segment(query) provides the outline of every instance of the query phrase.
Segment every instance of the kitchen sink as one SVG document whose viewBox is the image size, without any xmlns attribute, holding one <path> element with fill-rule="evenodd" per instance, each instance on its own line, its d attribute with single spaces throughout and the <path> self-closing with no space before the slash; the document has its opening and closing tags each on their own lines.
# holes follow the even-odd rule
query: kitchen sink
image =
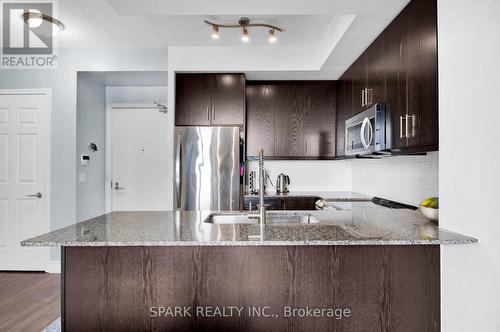
<svg viewBox="0 0 500 332">
<path fill-rule="evenodd" d="M 266 216 L 266 224 L 312 224 L 319 223 L 319 220 L 315 217 L 309 214 L 305 213 L 289 213 L 291 214 L 283 213 L 268 213 Z M 204 221 L 205 223 L 218 224 L 258 224 L 259 220 L 256 215 L 248 214 L 228 214 L 218 213 L 209 215 Z"/>
</svg>

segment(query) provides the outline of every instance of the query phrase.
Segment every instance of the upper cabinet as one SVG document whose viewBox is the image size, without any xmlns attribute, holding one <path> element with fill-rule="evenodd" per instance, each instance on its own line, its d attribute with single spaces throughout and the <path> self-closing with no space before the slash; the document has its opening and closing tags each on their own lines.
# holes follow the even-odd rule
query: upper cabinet
<svg viewBox="0 0 500 332">
<path fill-rule="evenodd" d="M 263 147 L 266 158 L 285 159 L 327 159 L 335 156 L 335 123 L 336 117 L 335 113 L 336 89 L 335 82 L 327 81 L 291 81 L 283 82 L 276 81 L 272 82 L 257 82 L 249 83 L 247 90 L 247 156 L 256 156 L 259 147 Z"/>
<path fill-rule="evenodd" d="M 275 152 L 275 101 L 276 89 L 274 85 L 270 84 L 248 84 L 246 89 L 247 91 L 246 98 L 247 102 L 246 143 L 247 155 L 252 156 L 258 156 L 258 148 L 263 148 L 266 156 L 274 156 Z"/>
<path fill-rule="evenodd" d="M 407 92 L 408 96 L 406 118 L 404 122 L 404 133 L 408 142 L 407 147 L 438 147 L 438 110 L 437 59 L 437 7 L 436 0 L 413 0 L 406 8 L 406 41 Z"/>
<path fill-rule="evenodd" d="M 438 116 L 437 73 L 437 0 L 412 0 L 407 6 L 350 67 L 340 79 L 339 93 L 346 94 L 345 86 L 352 86 L 352 103 L 341 102 L 337 111 L 337 157 L 344 154 L 340 133 L 344 128 L 346 114 L 356 114 L 378 102 L 385 102 L 392 119 L 393 151 L 404 153 L 422 152 L 438 150 Z"/>
<path fill-rule="evenodd" d="M 245 111 L 245 78 L 243 74 L 176 74 L 176 125 L 181 126 L 202 126 L 233 125 L 242 126 L 244 123 Z"/>
</svg>

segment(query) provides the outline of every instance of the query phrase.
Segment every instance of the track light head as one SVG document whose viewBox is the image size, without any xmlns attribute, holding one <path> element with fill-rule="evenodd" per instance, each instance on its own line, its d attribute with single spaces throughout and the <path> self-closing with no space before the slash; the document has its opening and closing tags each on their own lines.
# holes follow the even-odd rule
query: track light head
<svg viewBox="0 0 500 332">
<path fill-rule="evenodd" d="M 269 29 L 269 42 L 272 43 L 276 42 L 277 41 L 277 37 L 275 31 L 275 29 L 271 29 L 270 31 Z"/>
<path fill-rule="evenodd" d="M 213 25 L 213 28 L 212 35 L 211 35 L 213 39 L 219 39 L 219 27 L 217 25 Z"/>
<path fill-rule="evenodd" d="M 242 35 L 241 40 L 244 42 L 249 42 L 250 38 L 249 37 L 248 30 L 244 27 L 242 30 Z"/>
</svg>

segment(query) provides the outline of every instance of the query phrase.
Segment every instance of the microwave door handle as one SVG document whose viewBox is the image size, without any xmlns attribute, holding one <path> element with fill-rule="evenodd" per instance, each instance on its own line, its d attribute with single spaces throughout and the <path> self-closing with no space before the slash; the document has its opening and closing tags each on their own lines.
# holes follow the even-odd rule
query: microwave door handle
<svg viewBox="0 0 500 332">
<path fill-rule="evenodd" d="M 363 120 L 360 132 L 360 136 L 361 142 L 365 149 L 368 149 L 369 145 L 366 141 L 365 138 L 365 132 L 368 124 L 369 125 L 370 125 L 370 121 L 366 116 L 364 120 Z"/>
<path fill-rule="evenodd" d="M 371 121 L 368 121 L 368 129 L 369 137 L 368 146 L 370 146 L 372 144 L 373 140 L 373 127 Z"/>
<path fill-rule="evenodd" d="M 176 194 L 177 208 L 181 208 L 181 154 L 181 135 L 177 135 L 177 141 L 175 165 L 175 176 Z"/>
</svg>

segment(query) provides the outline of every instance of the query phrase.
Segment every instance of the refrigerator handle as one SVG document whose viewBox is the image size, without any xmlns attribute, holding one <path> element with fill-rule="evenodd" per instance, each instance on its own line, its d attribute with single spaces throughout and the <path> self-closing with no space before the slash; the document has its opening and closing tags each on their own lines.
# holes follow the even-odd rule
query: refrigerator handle
<svg viewBox="0 0 500 332">
<path fill-rule="evenodd" d="M 179 209 L 181 206 L 181 155 L 182 157 L 181 150 L 181 135 L 177 135 L 177 141 L 175 165 L 175 178 L 176 192 L 176 196 L 177 208 Z"/>
</svg>

